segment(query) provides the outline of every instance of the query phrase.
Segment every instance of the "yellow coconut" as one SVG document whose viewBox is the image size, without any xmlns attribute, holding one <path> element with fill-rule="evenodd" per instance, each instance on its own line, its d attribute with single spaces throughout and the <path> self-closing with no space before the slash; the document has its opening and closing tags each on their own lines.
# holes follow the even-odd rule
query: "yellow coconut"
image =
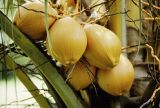
<svg viewBox="0 0 160 108">
<path fill-rule="evenodd" d="M 64 18 L 57 20 L 51 28 L 50 27 L 49 34 L 48 43 L 50 43 L 49 46 L 52 51 L 51 51 L 53 54 L 56 60 L 57 60 L 64 65 L 74 64 L 80 59 L 84 52 L 86 48 L 87 44 L 87 39 L 84 31 L 80 24 L 72 18 L 70 17 L 64 17 Z"/>
<path fill-rule="evenodd" d="M 74 65 L 76 66 L 71 67 L 74 69 L 69 69 L 71 70 L 67 73 L 69 78 L 68 81 L 73 88 L 75 88 L 76 91 L 77 89 L 77 91 L 85 88 L 89 85 L 91 84 L 94 79 L 96 71 L 96 68 L 94 66 L 86 65 L 81 62 L 78 62 Z"/>
<path fill-rule="evenodd" d="M 14 24 L 25 34 L 31 39 L 35 40 L 39 40 L 44 39 L 46 35 L 45 20 L 45 7 L 44 3 L 40 2 L 28 2 L 19 7 L 17 11 L 16 12 L 14 19 Z M 48 28 L 55 22 L 57 14 L 56 10 L 52 8 L 52 7 L 48 5 L 47 8 L 48 12 L 47 10 L 48 18 L 47 22 L 48 24 Z"/>
<path fill-rule="evenodd" d="M 121 51 L 121 43 L 119 39 L 113 32 L 106 28 L 97 24 L 88 24 L 84 26 L 85 31 L 87 38 L 87 48 L 84 54 L 85 57 L 90 64 L 98 67 L 99 68 L 104 69 L 108 69 L 112 68 L 118 64 L 119 62 L 120 55 Z"/>
<path fill-rule="evenodd" d="M 99 69 L 97 73 L 97 78 L 99 86 L 105 91 L 110 94 L 115 96 L 119 96 L 122 95 L 130 90 L 131 87 L 134 79 L 134 69 L 130 61 L 123 55 L 120 56 L 120 60 L 119 64 L 112 69 L 110 70 L 103 70 Z"/>
</svg>

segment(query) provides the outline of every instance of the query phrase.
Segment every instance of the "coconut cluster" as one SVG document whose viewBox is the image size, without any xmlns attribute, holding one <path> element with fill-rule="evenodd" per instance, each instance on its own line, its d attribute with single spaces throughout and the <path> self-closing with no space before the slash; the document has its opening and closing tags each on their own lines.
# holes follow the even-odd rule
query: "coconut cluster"
<svg viewBox="0 0 160 108">
<path fill-rule="evenodd" d="M 76 90 L 80 90 L 85 88 L 91 84 L 97 76 L 97 82 L 102 89 L 108 93 L 116 96 L 121 95 L 129 91 L 131 87 L 132 83 L 134 79 L 134 69 L 131 63 L 125 56 L 121 54 L 121 43 L 119 38 L 110 30 L 103 26 L 96 24 L 81 24 L 73 18 L 68 16 L 63 17 L 59 19 L 55 18 L 58 14 L 56 10 L 49 5 L 48 5 L 47 9 L 48 15 L 47 21 L 49 32 L 49 34 L 46 38 L 45 13 L 45 7 L 43 3 L 39 2 L 30 2 L 22 5 L 17 11 L 14 19 L 14 23 L 19 29 L 21 31 L 28 36 L 31 40 L 39 40 L 46 39 L 46 46 L 50 55 L 65 67 L 69 70 L 65 73 L 67 76 L 69 84 Z"/>
</svg>

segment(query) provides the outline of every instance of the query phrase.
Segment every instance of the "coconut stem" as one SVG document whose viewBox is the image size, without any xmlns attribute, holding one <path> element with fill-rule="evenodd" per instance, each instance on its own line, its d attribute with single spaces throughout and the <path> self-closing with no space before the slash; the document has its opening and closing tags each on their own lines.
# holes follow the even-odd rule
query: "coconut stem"
<svg viewBox="0 0 160 108">
<path fill-rule="evenodd" d="M 116 36 L 118 36 L 121 41 L 122 39 L 123 34 L 124 36 L 123 28 L 123 24 L 124 20 L 123 22 L 124 19 L 123 14 L 116 14 L 112 16 L 111 15 L 109 22 L 109 26 L 112 31 L 116 34 L 118 35 Z M 122 3 L 123 5 L 122 1 L 124 0 L 115 0 L 111 7 L 110 6 L 110 11 L 109 9 L 110 14 L 116 13 L 120 13 L 123 12 L 123 8 Z"/>
</svg>

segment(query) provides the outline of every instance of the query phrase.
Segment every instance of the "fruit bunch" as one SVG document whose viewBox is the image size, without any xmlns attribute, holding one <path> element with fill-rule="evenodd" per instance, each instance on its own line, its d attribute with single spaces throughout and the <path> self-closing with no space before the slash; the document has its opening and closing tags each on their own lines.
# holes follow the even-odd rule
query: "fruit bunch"
<svg viewBox="0 0 160 108">
<path fill-rule="evenodd" d="M 45 14 L 45 8 L 44 3 L 40 2 L 29 2 L 24 4 L 18 9 L 14 18 L 14 23 L 19 29 L 21 31 L 25 34 L 31 39 L 35 41 L 40 40 L 46 40 L 46 46 L 50 55 L 65 67 L 66 71 L 64 73 L 66 76 L 70 85 L 77 91 L 85 88 L 89 85 L 95 80 L 103 90 L 112 95 L 118 96 L 123 94 L 129 91 L 132 85 L 134 78 L 134 69 L 131 63 L 121 52 L 121 42 L 117 35 L 110 30 L 103 26 L 97 24 L 85 23 L 81 23 L 77 18 L 66 15 L 59 17 L 60 15 L 56 8 L 52 8 L 48 3 L 47 9 L 49 10 Z M 49 33 L 49 35 L 46 34 L 46 29 L 45 22 L 49 26 L 47 26 Z M 46 21 L 46 14 L 48 15 L 47 22 Z"/>
</svg>

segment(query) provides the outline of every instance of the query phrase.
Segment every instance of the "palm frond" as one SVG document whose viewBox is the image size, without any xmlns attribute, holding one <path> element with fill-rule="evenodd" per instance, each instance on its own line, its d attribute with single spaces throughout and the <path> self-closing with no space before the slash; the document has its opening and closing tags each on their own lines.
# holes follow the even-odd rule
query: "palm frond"
<svg viewBox="0 0 160 108">
<path fill-rule="evenodd" d="M 11 69 L 13 69 L 13 72 L 14 70 L 16 75 L 26 87 L 28 90 L 36 100 L 42 108 L 51 108 L 51 106 L 45 97 L 41 94 L 40 93 L 39 89 L 37 88 L 31 80 L 25 73 L 25 71 L 19 68 L 17 67 L 19 67 L 12 59 L 12 58 L 7 55 L 6 54 L 5 58 L 7 66 Z"/>
</svg>

